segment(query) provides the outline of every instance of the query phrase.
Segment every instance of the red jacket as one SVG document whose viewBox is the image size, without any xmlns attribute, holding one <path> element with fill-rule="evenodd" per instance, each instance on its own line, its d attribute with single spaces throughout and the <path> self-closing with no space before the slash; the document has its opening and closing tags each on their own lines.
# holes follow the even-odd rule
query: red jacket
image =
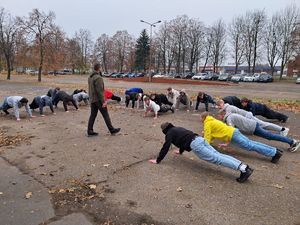
<svg viewBox="0 0 300 225">
<path fill-rule="evenodd" d="M 104 96 L 106 100 L 111 99 L 113 95 L 113 93 L 111 91 L 107 90 L 104 91 Z"/>
</svg>

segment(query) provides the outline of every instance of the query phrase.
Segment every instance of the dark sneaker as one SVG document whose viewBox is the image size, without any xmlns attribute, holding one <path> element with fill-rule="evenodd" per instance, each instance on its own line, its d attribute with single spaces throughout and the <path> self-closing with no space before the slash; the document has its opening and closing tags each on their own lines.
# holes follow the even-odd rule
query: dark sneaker
<svg viewBox="0 0 300 225">
<path fill-rule="evenodd" d="M 278 149 L 277 148 L 276 153 L 272 158 L 271 162 L 273 163 L 277 163 L 281 157 L 283 153 L 283 151 Z"/>
<path fill-rule="evenodd" d="M 289 122 L 288 121 L 289 118 L 287 117 L 282 120 L 280 121 L 283 123 Z"/>
<path fill-rule="evenodd" d="M 111 134 L 112 135 L 116 134 L 122 129 L 120 128 L 114 128 L 111 132 L 110 130 Z"/>
<path fill-rule="evenodd" d="M 173 114 L 175 112 L 174 109 L 174 108 L 171 107 L 170 109 Z"/>
<path fill-rule="evenodd" d="M 91 132 L 87 132 L 87 136 L 89 137 L 96 136 L 99 134 L 93 131 L 89 131 Z"/>
<path fill-rule="evenodd" d="M 7 116 L 8 114 L 9 116 L 9 112 L 7 110 L 3 110 Z"/>
<path fill-rule="evenodd" d="M 254 170 L 255 169 L 253 169 L 248 166 L 247 165 L 245 172 L 241 172 L 240 177 L 236 179 L 238 181 L 236 182 L 242 183 L 246 181 L 251 175 Z"/>
</svg>

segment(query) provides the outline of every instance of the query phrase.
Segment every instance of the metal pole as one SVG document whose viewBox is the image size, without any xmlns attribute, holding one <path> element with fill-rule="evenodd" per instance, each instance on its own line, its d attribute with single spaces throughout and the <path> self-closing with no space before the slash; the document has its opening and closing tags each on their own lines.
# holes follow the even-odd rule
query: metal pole
<svg viewBox="0 0 300 225">
<path fill-rule="evenodd" d="M 149 60 L 150 58 L 149 67 L 149 82 L 153 81 L 152 80 L 151 73 L 152 57 L 150 56 L 152 56 L 151 52 L 152 42 L 152 23 L 150 26 L 150 36 L 149 51 L 149 55 L 150 53 Z"/>
</svg>

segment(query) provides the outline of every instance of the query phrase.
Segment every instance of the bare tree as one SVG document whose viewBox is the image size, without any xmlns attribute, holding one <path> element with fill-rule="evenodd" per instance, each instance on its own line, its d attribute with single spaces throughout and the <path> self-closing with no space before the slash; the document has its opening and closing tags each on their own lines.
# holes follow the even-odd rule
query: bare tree
<svg viewBox="0 0 300 225">
<path fill-rule="evenodd" d="M 274 73 L 275 67 L 280 57 L 279 44 L 281 33 L 280 35 L 279 24 L 279 16 L 280 15 L 276 14 L 272 16 L 271 20 L 269 20 L 266 26 L 264 34 L 264 46 L 266 50 L 266 54 L 267 60 L 271 68 L 271 74 L 273 77 Z"/>
<path fill-rule="evenodd" d="M 117 31 L 115 35 L 112 37 L 113 45 L 113 50 L 115 58 L 116 68 L 117 66 L 118 71 L 122 72 L 123 70 L 125 59 L 129 54 L 131 49 L 130 50 L 130 46 L 132 46 L 133 38 L 129 35 L 127 31 Z"/>
<path fill-rule="evenodd" d="M 32 39 L 33 41 L 37 41 L 37 43 L 39 47 L 39 58 L 38 77 L 38 81 L 41 82 L 41 76 L 44 62 L 45 52 L 45 41 L 48 37 L 49 36 L 53 34 L 54 26 L 55 28 L 54 22 L 55 16 L 54 12 L 51 11 L 47 14 L 37 9 L 32 9 L 34 10 L 30 13 L 28 18 L 18 18 L 18 20 L 21 25 L 28 33 L 32 35 Z"/>
<path fill-rule="evenodd" d="M 254 75 L 255 71 L 256 63 L 257 61 L 258 49 L 261 45 L 262 36 L 266 18 L 265 12 L 262 10 L 257 10 L 252 13 L 253 19 L 253 39 L 254 43 L 253 50 L 253 61 L 252 72 Z"/>
<path fill-rule="evenodd" d="M 232 51 L 232 56 L 234 60 L 235 64 L 235 73 L 236 75 L 239 65 L 243 64 L 245 49 L 245 40 L 243 37 L 243 33 L 244 23 L 242 15 L 234 18 L 229 26 L 229 33 L 228 35 L 230 39 L 230 43 Z"/>
<path fill-rule="evenodd" d="M 212 40 L 213 42 L 212 29 L 210 28 L 206 28 L 205 34 L 204 45 L 205 46 L 203 52 L 204 59 L 204 63 L 203 68 L 201 72 L 205 72 L 205 70 L 210 58 L 211 58 L 212 52 Z"/>
<path fill-rule="evenodd" d="M 163 69 L 163 73 L 166 73 L 167 71 L 167 65 L 168 55 L 168 51 L 170 51 L 169 45 L 168 45 L 170 41 L 169 26 L 167 22 L 164 22 L 160 27 L 160 28 L 156 36 L 155 42 L 156 42 L 159 49 L 159 55 L 160 53 Z"/>
<path fill-rule="evenodd" d="M 226 26 L 224 22 L 220 19 L 212 26 L 211 30 L 212 40 L 211 57 L 213 64 L 213 71 L 216 73 L 219 67 L 225 57 L 226 34 Z"/>
<path fill-rule="evenodd" d="M 18 27 L 15 18 L 12 17 L 9 13 L 5 12 L 4 8 L 0 8 L 0 46 L 2 50 L 4 56 L 6 60 L 7 70 L 7 79 L 10 80 L 11 76 L 12 63 L 14 55 L 14 51 L 16 35 L 17 35 Z"/>
<path fill-rule="evenodd" d="M 90 68 L 89 62 L 91 54 L 93 44 L 92 40 L 91 33 L 89 30 L 85 29 L 80 29 L 79 31 L 75 33 L 75 38 L 78 42 L 80 46 L 81 52 L 81 56 L 80 69 L 82 72 L 82 69 L 85 74 L 86 70 Z"/>
<path fill-rule="evenodd" d="M 108 72 L 108 62 L 107 64 L 108 58 L 108 53 L 110 49 L 109 50 L 110 44 L 109 46 L 110 39 L 108 35 L 107 34 L 103 34 L 96 40 L 95 47 L 95 51 L 96 57 L 100 59 L 99 61 L 102 63 L 103 70 L 106 72 Z"/>
<path fill-rule="evenodd" d="M 174 46 L 174 51 L 176 63 L 176 73 L 184 72 L 184 65 L 186 54 L 186 41 L 185 36 L 187 32 L 188 22 L 188 17 L 185 15 L 178 17 L 170 22 L 171 34 L 171 38 L 173 42 Z M 181 66 L 181 61 L 183 65 Z"/>
<path fill-rule="evenodd" d="M 297 27 L 297 23 L 299 22 L 299 9 L 294 5 L 292 5 L 287 7 L 282 11 L 280 12 L 279 21 L 279 28 L 281 36 L 279 46 L 280 50 L 281 64 L 280 79 L 282 79 L 283 72 L 285 67 L 287 63 L 295 53 L 296 47 L 300 43 L 297 43 L 297 39 L 295 35 L 293 35 Z"/>
<path fill-rule="evenodd" d="M 189 47 L 188 51 L 189 51 L 188 55 L 189 55 L 188 63 L 189 71 L 192 72 L 195 65 L 198 60 L 199 60 L 201 51 L 204 44 L 203 45 L 204 31 L 204 25 L 198 20 L 194 19 L 190 19 L 188 29 L 187 35 L 186 39 Z"/>
</svg>

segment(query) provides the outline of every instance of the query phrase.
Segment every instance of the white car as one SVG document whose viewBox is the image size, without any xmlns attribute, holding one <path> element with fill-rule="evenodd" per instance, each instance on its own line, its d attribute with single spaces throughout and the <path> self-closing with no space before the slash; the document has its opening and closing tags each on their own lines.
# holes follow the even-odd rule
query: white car
<svg viewBox="0 0 300 225">
<path fill-rule="evenodd" d="M 254 81 L 258 81 L 261 74 L 257 73 L 256 73 L 252 76 L 254 76 Z"/>
<path fill-rule="evenodd" d="M 299 76 L 296 80 L 296 84 L 300 84 L 300 78 Z"/>
<path fill-rule="evenodd" d="M 204 80 L 204 79 L 207 74 L 205 73 L 199 73 L 195 75 L 191 78 L 194 80 Z"/>
<path fill-rule="evenodd" d="M 244 76 L 243 81 L 246 82 L 253 82 L 255 78 L 254 75 L 249 75 L 251 74 Z"/>
</svg>

